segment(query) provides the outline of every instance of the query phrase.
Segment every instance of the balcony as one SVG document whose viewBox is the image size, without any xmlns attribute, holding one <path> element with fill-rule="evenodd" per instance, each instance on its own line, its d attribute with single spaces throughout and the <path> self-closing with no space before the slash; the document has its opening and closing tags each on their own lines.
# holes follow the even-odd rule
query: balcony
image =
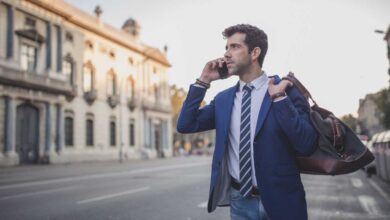
<svg viewBox="0 0 390 220">
<path fill-rule="evenodd" d="M 137 98 L 133 97 L 129 97 L 128 99 L 127 97 L 127 105 L 130 111 L 133 111 L 137 106 L 139 102 Z"/>
<path fill-rule="evenodd" d="M 147 110 L 160 112 L 167 113 L 171 113 L 172 111 L 172 106 L 161 102 L 161 101 L 154 102 L 146 100 L 142 100 L 142 108 L 145 112 Z"/>
<path fill-rule="evenodd" d="M 76 95 L 76 86 L 71 84 L 68 78 L 57 78 L 52 77 L 46 73 L 39 74 L 34 72 L 28 72 L 19 68 L 14 67 L 6 65 L 0 65 L 0 84 L 34 90 L 48 93 L 58 95 L 64 95 L 68 100 L 72 100 Z"/>
<path fill-rule="evenodd" d="M 119 104 L 120 100 L 118 95 L 110 95 L 109 97 L 108 95 L 107 101 L 110 107 L 113 108 L 114 108 Z"/>
<path fill-rule="evenodd" d="M 97 90 L 95 89 L 92 90 L 87 92 L 84 92 L 84 98 L 89 105 L 93 105 L 91 104 L 96 100 L 97 96 Z"/>
</svg>

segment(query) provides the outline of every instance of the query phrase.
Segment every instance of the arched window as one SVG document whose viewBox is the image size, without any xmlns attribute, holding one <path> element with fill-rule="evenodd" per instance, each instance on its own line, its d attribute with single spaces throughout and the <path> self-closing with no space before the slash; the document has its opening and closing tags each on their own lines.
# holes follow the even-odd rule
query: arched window
<svg viewBox="0 0 390 220">
<path fill-rule="evenodd" d="M 135 96 L 135 81 L 133 77 L 133 76 L 130 75 L 128 78 L 127 83 L 127 94 L 129 98 L 134 98 Z"/>
<path fill-rule="evenodd" d="M 74 59 L 69 55 L 71 54 L 67 54 L 65 57 L 63 61 L 63 68 L 62 70 L 65 76 L 67 76 L 68 79 L 71 85 L 72 84 L 73 86 L 74 82 L 74 68 L 75 64 L 74 63 Z"/>
<path fill-rule="evenodd" d="M 89 147 L 93 147 L 94 143 L 94 118 L 92 114 L 87 114 L 86 125 L 86 146 Z"/>
<path fill-rule="evenodd" d="M 73 117 L 68 116 L 66 117 L 65 118 L 65 146 L 68 147 L 72 147 L 74 144 L 73 132 L 74 128 Z"/>
<path fill-rule="evenodd" d="M 107 95 L 112 96 L 116 94 L 116 75 L 113 70 L 110 70 L 108 74 L 107 75 Z"/>
<path fill-rule="evenodd" d="M 109 129 L 111 130 L 109 131 L 110 137 L 110 145 L 111 147 L 115 147 L 116 145 L 116 119 L 113 115 L 110 119 Z"/>
<path fill-rule="evenodd" d="M 84 92 L 89 92 L 93 90 L 94 88 L 94 68 L 90 61 L 88 63 L 84 65 L 83 76 L 83 88 Z"/>
<path fill-rule="evenodd" d="M 115 145 L 116 147 L 116 125 L 115 121 L 111 121 L 110 124 L 110 146 L 114 147 Z"/>
</svg>

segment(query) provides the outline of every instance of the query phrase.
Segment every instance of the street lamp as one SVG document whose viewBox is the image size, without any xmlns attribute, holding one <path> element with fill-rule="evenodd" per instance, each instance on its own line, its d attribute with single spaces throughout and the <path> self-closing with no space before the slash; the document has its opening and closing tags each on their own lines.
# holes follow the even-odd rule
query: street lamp
<svg viewBox="0 0 390 220">
<path fill-rule="evenodd" d="M 385 31 L 377 29 L 373 31 L 378 34 L 385 34 L 385 35 L 384 38 L 385 42 L 386 40 L 387 46 L 387 56 L 389 60 L 389 64 L 390 62 L 390 27 L 389 27 L 386 33 L 385 32 Z M 390 67 L 389 65 L 388 71 L 389 77 L 390 75 Z"/>
</svg>

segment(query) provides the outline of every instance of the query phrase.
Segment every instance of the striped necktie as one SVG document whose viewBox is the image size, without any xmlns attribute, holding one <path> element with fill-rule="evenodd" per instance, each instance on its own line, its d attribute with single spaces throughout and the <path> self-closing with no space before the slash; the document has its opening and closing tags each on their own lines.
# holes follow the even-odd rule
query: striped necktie
<svg viewBox="0 0 390 220">
<path fill-rule="evenodd" d="M 242 100 L 241 109 L 241 114 L 240 137 L 239 153 L 240 173 L 240 191 L 243 197 L 247 197 L 251 193 L 252 189 L 252 177 L 251 154 L 251 138 L 250 125 L 251 121 L 250 117 L 251 111 L 251 92 L 254 88 L 251 84 L 246 84 L 243 88 L 244 92 Z"/>
</svg>

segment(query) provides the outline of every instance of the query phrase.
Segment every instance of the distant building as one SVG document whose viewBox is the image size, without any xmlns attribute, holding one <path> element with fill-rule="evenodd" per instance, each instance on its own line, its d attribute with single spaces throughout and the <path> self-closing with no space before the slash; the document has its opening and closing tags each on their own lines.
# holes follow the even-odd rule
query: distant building
<svg viewBox="0 0 390 220">
<path fill-rule="evenodd" d="M 128 19 L 120 30 L 101 21 L 102 9 L 96 6 L 94 17 L 70 5 L 62 0 L 15 0 L 0 2 L 0 165 L 11 165 L 29 163 L 56 163 L 93 160 L 111 160 L 131 158 L 172 156 L 172 123 L 170 95 L 167 72 L 170 66 L 165 54 L 158 49 L 143 44 L 140 39 L 140 25 L 133 19 Z"/>
<path fill-rule="evenodd" d="M 379 110 L 375 102 L 375 98 L 380 94 L 378 93 L 374 94 L 367 94 L 365 98 L 364 99 L 360 99 L 359 103 L 358 114 L 358 133 L 369 136 L 371 138 L 374 134 L 385 130 L 383 126 L 380 121 L 381 115 L 382 114 Z"/>
</svg>

